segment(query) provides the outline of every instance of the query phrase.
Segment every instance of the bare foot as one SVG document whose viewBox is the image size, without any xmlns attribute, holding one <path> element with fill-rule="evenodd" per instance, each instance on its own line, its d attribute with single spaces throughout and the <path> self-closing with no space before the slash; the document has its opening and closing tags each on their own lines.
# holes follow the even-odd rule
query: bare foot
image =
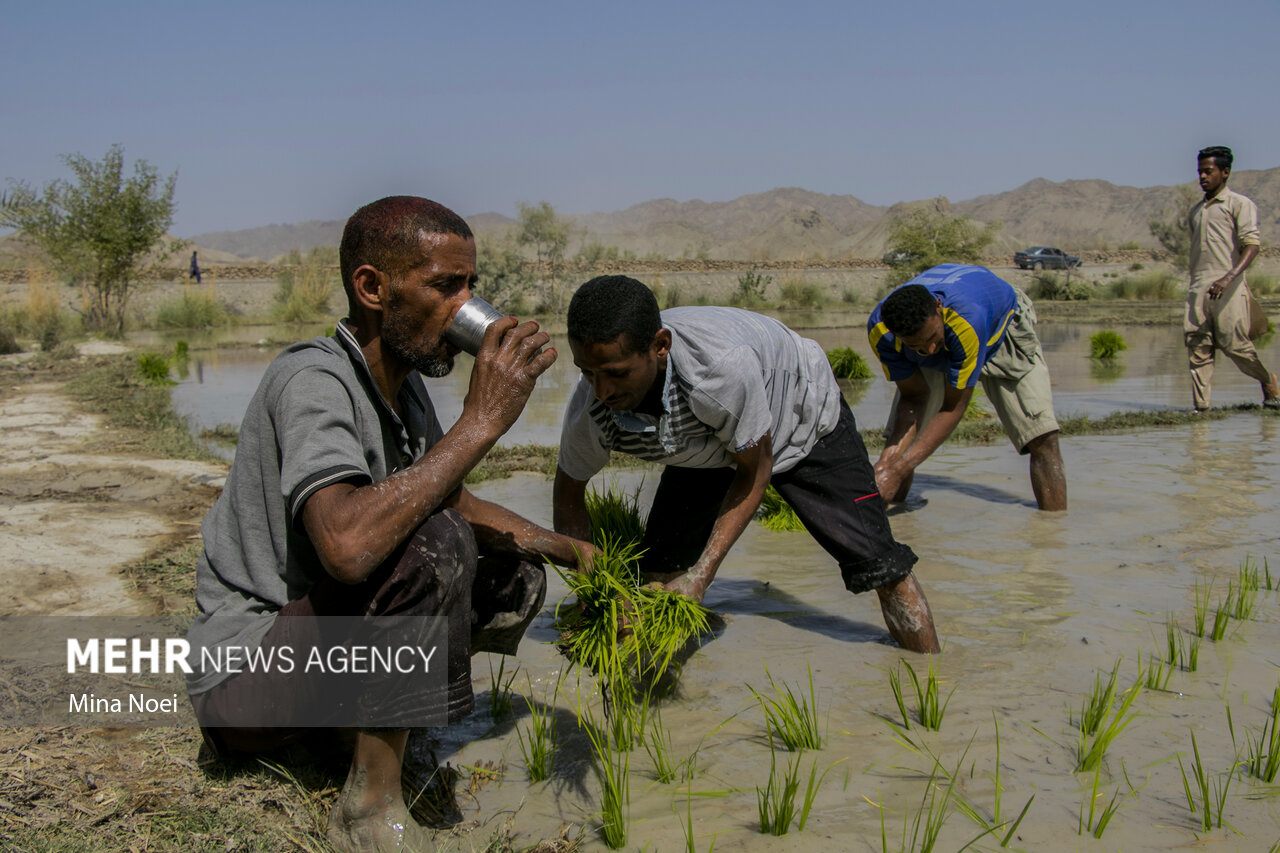
<svg viewBox="0 0 1280 853">
<path fill-rule="evenodd" d="M 327 841 L 340 853 L 425 853 L 435 849 L 427 832 L 415 822 L 403 802 L 384 802 L 376 805 L 362 804 L 352 791 L 352 787 L 350 781 L 330 811 Z"/>
</svg>

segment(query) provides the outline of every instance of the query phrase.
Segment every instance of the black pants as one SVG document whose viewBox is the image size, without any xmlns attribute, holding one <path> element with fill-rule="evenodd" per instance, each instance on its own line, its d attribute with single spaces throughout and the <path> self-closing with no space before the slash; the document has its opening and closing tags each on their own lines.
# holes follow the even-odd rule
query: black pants
<svg viewBox="0 0 1280 853">
<path fill-rule="evenodd" d="M 771 478 L 771 482 L 797 514 L 812 536 L 838 562 L 847 590 L 858 593 L 895 583 L 908 575 L 918 559 L 911 549 L 893 538 L 885 507 L 876 487 L 873 469 L 849 408 L 842 399 L 838 426 L 817 442 L 809 454 L 794 467 Z M 653 575 L 687 570 L 701 555 L 708 541 L 722 503 L 736 472 L 733 468 L 699 469 L 667 467 L 663 472 L 647 521 L 641 571 Z"/>
<path fill-rule="evenodd" d="M 474 709 L 469 656 L 478 650 L 513 654 L 523 633 L 544 602 L 546 587 L 543 567 L 509 557 L 478 555 L 474 534 L 466 521 L 452 509 L 433 514 L 361 584 L 345 585 L 325 575 L 305 595 L 281 608 L 261 645 L 262 653 L 291 649 L 295 665 L 287 674 L 279 668 L 236 674 L 191 699 L 206 740 L 215 753 L 262 751 L 279 745 L 303 727 L 351 725 L 384 728 L 405 728 L 428 721 L 456 722 Z M 305 650 L 355 646 L 392 647 L 427 644 L 445 636 L 445 660 L 433 659 L 436 675 L 373 673 L 355 680 L 349 673 L 327 677 L 303 670 Z"/>
</svg>

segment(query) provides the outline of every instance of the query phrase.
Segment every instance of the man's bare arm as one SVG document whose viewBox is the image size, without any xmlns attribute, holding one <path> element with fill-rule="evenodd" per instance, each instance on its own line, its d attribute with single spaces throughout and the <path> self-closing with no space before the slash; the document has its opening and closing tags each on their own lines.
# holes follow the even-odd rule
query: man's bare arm
<svg viewBox="0 0 1280 853">
<path fill-rule="evenodd" d="M 339 582 L 354 584 L 363 580 L 433 512 L 442 507 L 457 505 L 461 481 L 518 418 L 539 376 L 557 359 L 553 348 L 534 355 L 550 339 L 531 322 L 516 326 L 514 319 L 504 318 L 491 325 L 475 364 L 461 416 L 444 437 L 411 466 L 379 482 L 360 487 L 344 482 L 320 489 L 306 501 L 302 511 L 302 522 L 325 570 Z"/>
<path fill-rule="evenodd" d="M 456 508 L 472 526 L 478 542 L 484 549 L 513 554 L 535 561 L 545 558 L 556 564 L 581 569 L 589 565 L 594 550 L 588 542 L 548 530 L 500 505 L 478 498 L 464 487 L 460 490 Z"/>
<path fill-rule="evenodd" d="M 708 541 L 698 561 L 683 574 L 665 584 L 667 589 L 684 595 L 696 601 L 701 601 L 726 555 L 752 519 L 762 500 L 771 476 L 773 464 L 771 437 L 767 431 L 756 445 L 741 453 L 731 454 L 737 466 L 734 478 L 722 503 Z"/>
<path fill-rule="evenodd" d="M 973 392 L 973 388 L 959 389 L 950 386 L 945 389 L 940 411 L 922 427 L 919 426 L 928 397 L 928 384 L 918 370 L 913 376 L 898 383 L 901 397 L 894 429 L 875 467 L 877 485 L 884 500 L 889 501 L 897 495 L 904 480 L 950 436 L 962 418 Z"/>
<path fill-rule="evenodd" d="M 590 519 L 586 509 L 585 494 L 588 481 L 574 479 L 558 467 L 555 477 L 553 489 L 553 526 L 557 532 L 582 540 L 589 540 L 591 536 Z"/>
</svg>

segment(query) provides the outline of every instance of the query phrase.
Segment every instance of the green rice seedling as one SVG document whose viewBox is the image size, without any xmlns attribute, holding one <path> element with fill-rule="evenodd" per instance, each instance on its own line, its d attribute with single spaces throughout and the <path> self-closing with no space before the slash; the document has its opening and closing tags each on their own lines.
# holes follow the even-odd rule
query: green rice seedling
<svg viewBox="0 0 1280 853">
<path fill-rule="evenodd" d="M 492 659 L 490 663 L 491 687 L 489 697 L 491 718 L 496 722 L 506 718 L 512 714 L 512 683 L 519 671 L 518 665 L 509 676 L 504 679 L 506 656 L 501 656 L 499 670 L 495 673 L 492 667 Z"/>
<path fill-rule="evenodd" d="M 530 680 L 526 702 L 530 713 L 527 739 L 523 727 L 517 727 L 517 735 L 529 778 L 531 782 L 539 782 L 550 778 L 553 766 L 556 743 L 554 728 L 555 699 L 559 691 L 559 682 L 548 703 L 538 704 L 533 697 L 532 683 Z"/>
<path fill-rule="evenodd" d="M 1252 736 L 1246 733 L 1246 753 L 1249 759 L 1243 764 L 1249 775 L 1268 783 L 1273 783 L 1280 768 L 1280 687 L 1277 687 L 1272 703 L 1271 715 L 1263 727 L 1257 741 L 1253 740 Z"/>
<path fill-rule="evenodd" d="M 806 529 L 792 507 L 785 500 L 773 485 L 768 485 L 756 516 L 761 524 L 768 529 L 776 531 L 802 531 Z"/>
<path fill-rule="evenodd" d="M 1177 757 L 1189 809 L 1197 818 L 1203 831 L 1208 831 L 1216 825 L 1219 829 L 1222 825 L 1222 814 L 1226 801 L 1233 772 L 1211 779 L 1206 771 L 1192 730 L 1191 735 L 1195 760 L 1192 770 L 1192 776 L 1197 786 L 1194 794 L 1180 753 Z"/>
<path fill-rule="evenodd" d="M 1131 707 L 1139 692 L 1139 684 L 1135 683 L 1123 696 L 1118 704 L 1112 710 L 1110 717 L 1100 725 L 1092 740 L 1082 731 L 1078 735 L 1076 772 L 1093 771 L 1099 766 L 1109 746 L 1129 724 L 1136 715 L 1136 711 L 1130 713 Z"/>
<path fill-rule="evenodd" d="M 1235 595 L 1234 586 L 1229 583 L 1227 596 L 1225 600 L 1219 599 L 1215 609 L 1215 616 L 1210 637 L 1213 642 L 1219 642 L 1224 638 L 1231 616 L 1235 609 L 1234 599 Z"/>
<path fill-rule="evenodd" d="M 576 606 L 559 606 L 556 612 L 556 623 L 561 632 L 561 640 L 569 659 L 597 674 L 609 684 L 621 678 L 625 665 L 625 658 L 633 652 L 635 633 L 619 638 L 619 626 L 624 624 L 635 610 L 636 587 L 628 579 L 636 553 L 635 544 L 606 539 L 598 547 L 591 568 L 585 571 L 560 570 L 560 575 L 568 587 L 567 599 L 575 599 Z"/>
<path fill-rule="evenodd" d="M 865 360 L 859 353 L 848 347 L 838 347 L 828 350 L 826 354 L 834 375 L 837 379 L 858 380 L 868 380 L 873 378 L 873 373 Z"/>
<path fill-rule="evenodd" d="M 1193 637 L 1189 642 L 1178 624 L 1173 621 L 1166 622 L 1168 654 L 1166 661 L 1171 666 L 1176 665 L 1184 671 L 1193 672 L 1197 670 L 1200 641 L 1198 637 Z"/>
<path fill-rule="evenodd" d="M 810 812 L 817 795 L 826 777 L 835 766 L 846 759 L 841 759 L 828 766 L 820 776 L 816 776 L 816 758 L 812 764 L 797 825 L 798 831 L 803 832 L 807 823 Z"/>
<path fill-rule="evenodd" d="M 660 710 L 656 706 L 650 716 L 650 725 L 648 729 L 648 736 L 644 741 L 644 746 L 654 766 L 655 780 L 663 784 L 668 784 L 676 781 L 685 762 L 675 762 L 672 753 L 671 733 L 662 722 Z"/>
<path fill-rule="evenodd" d="M 1277 577 L 1275 582 L 1273 585 L 1273 579 L 1269 570 L 1269 559 L 1265 557 L 1264 558 L 1265 589 L 1269 591 L 1280 588 L 1280 577 Z"/>
<path fill-rule="evenodd" d="M 1071 723 L 1077 726 L 1083 735 L 1094 735 L 1112 707 L 1116 693 L 1120 661 L 1118 659 L 1109 676 L 1108 682 L 1104 686 L 1101 680 L 1101 673 L 1095 674 L 1095 681 L 1091 694 L 1082 703 L 1079 723 L 1072 718 Z"/>
<path fill-rule="evenodd" d="M 639 489 L 629 494 L 617 492 L 611 489 L 601 493 L 592 488 L 585 496 L 586 509 L 591 525 L 591 540 L 598 548 L 605 542 L 611 542 L 617 545 L 629 544 L 638 549 L 645 532 L 645 521 L 642 517 L 639 504 Z M 634 569 L 634 562 L 628 565 Z"/>
<path fill-rule="evenodd" d="M 935 668 L 935 661 L 932 657 L 923 683 L 909 662 L 899 658 L 899 669 L 904 666 L 911 681 L 916 698 L 916 709 L 918 721 L 925 729 L 939 731 L 947 707 L 957 687 L 952 688 L 945 701 L 939 702 L 940 691 L 937 672 Z M 890 673 L 890 683 L 895 699 L 904 721 L 904 728 L 910 729 L 910 721 L 903 698 L 901 683 L 897 668 Z"/>
<path fill-rule="evenodd" d="M 1205 634 L 1212 585 L 1212 581 L 1207 581 L 1202 584 L 1201 579 L 1196 579 L 1195 585 L 1194 633 L 1196 637 L 1203 638 Z"/>
<path fill-rule="evenodd" d="M 636 591 L 634 600 L 636 609 L 631 621 L 635 636 L 640 668 L 646 678 L 658 679 L 665 673 L 675 655 L 693 638 L 710 630 L 710 610 L 682 595 L 664 589 L 642 588 Z"/>
<path fill-rule="evenodd" d="M 1148 660 L 1147 668 L 1142 668 L 1141 653 L 1139 653 L 1138 661 L 1139 669 L 1139 680 L 1143 682 L 1148 689 L 1155 690 L 1166 690 L 1170 679 L 1173 667 L 1165 663 L 1161 655 L 1153 654 Z"/>
<path fill-rule="evenodd" d="M 748 684 L 748 688 L 759 703 L 765 714 L 771 745 L 774 733 L 792 751 L 807 749 L 821 749 L 823 740 L 819 725 L 816 697 L 811 667 L 808 668 L 809 686 L 808 696 L 797 697 L 789 685 L 777 685 L 766 666 L 765 670 L 774 692 L 774 697 L 763 696 Z"/>
<path fill-rule="evenodd" d="M 1094 773 L 1094 780 L 1088 796 L 1089 803 L 1088 816 L 1086 821 L 1083 801 L 1081 804 L 1080 817 L 1078 828 L 1078 834 L 1082 836 L 1087 829 L 1094 839 L 1102 839 L 1106 827 L 1119 809 L 1121 804 L 1119 786 L 1108 804 L 1097 817 L 1095 822 L 1096 807 L 1099 797 L 1098 789 L 1101 772 L 1100 766 Z"/>
<path fill-rule="evenodd" d="M 1261 576 L 1258 568 L 1251 558 L 1246 557 L 1240 568 L 1237 579 L 1237 594 L 1235 598 L 1235 606 L 1231 616 L 1239 621 L 1251 619 L 1254 612 L 1261 583 Z"/>
<path fill-rule="evenodd" d="M 608 729 L 598 725 L 589 712 L 583 714 L 580 707 L 579 719 L 588 734 L 594 766 L 601 784 L 601 837 L 609 849 L 620 849 L 626 844 L 629 819 L 629 753 L 612 743 Z"/>
<path fill-rule="evenodd" d="M 789 763 L 782 773 L 778 773 L 776 752 L 770 737 L 771 765 L 769 778 L 764 788 L 756 787 L 760 833 L 776 836 L 787 835 L 795 813 L 795 800 L 799 787 L 799 767 L 801 756 L 797 755 L 794 762 Z"/>
<path fill-rule="evenodd" d="M 901 845 L 898 849 L 902 851 L 917 851 L 921 853 L 933 853 L 943 826 L 950 815 L 952 800 L 962 758 L 954 773 L 948 774 L 936 760 L 927 782 L 920 803 L 913 816 L 904 815 Z M 877 804 L 880 809 L 881 821 L 882 851 L 888 853 L 888 845 L 884 822 L 884 810 L 882 805 Z M 939 776 L 948 778 L 945 787 L 939 785 Z M 910 837 L 908 840 L 908 820 L 910 820 Z M 989 834 L 989 829 L 977 837 Z"/>
<path fill-rule="evenodd" d="M 1121 335 L 1113 330 L 1105 329 L 1092 334 L 1090 338 L 1090 358 L 1101 360 L 1112 360 L 1121 352 L 1129 348 Z"/>
<path fill-rule="evenodd" d="M 988 821 L 980 811 L 961 794 L 956 794 L 956 808 L 989 833 L 995 833 L 1008 827 L 1001 841 L 1000 847 L 1007 847 L 1018 827 L 1022 822 L 1035 798 L 1034 793 L 1024 805 L 1017 818 L 1010 822 L 1002 821 L 1002 799 L 1003 787 L 1001 777 L 1001 759 L 1000 728 L 993 709 L 992 715 L 995 732 L 995 768 L 991 776 L 994 788 L 992 817 Z"/>
</svg>

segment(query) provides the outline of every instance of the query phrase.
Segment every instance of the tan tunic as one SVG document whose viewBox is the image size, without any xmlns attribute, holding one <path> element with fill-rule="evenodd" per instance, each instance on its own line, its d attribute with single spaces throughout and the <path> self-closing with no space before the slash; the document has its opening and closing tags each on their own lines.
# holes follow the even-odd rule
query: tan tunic
<svg viewBox="0 0 1280 853">
<path fill-rule="evenodd" d="M 1199 201 L 1191 210 L 1189 220 L 1191 230 L 1190 263 L 1192 288 L 1206 287 L 1228 272 L 1237 261 L 1244 246 L 1260 244 L 1256 205 L 1248 198 L 1230 190 L 1225 186 L 1211 199 Z M 1243 275 L 1237 281 L 1245 280 Z"/>
</svg>

